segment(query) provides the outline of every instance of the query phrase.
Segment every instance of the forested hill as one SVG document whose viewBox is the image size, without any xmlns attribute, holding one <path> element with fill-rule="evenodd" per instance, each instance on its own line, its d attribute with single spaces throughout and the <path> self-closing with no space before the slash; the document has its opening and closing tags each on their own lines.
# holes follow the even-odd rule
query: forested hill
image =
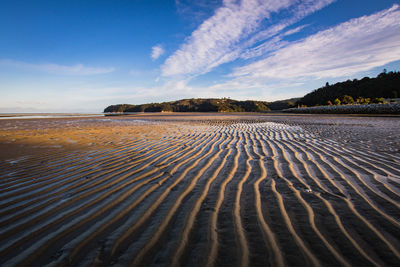
<svg viewBox="0 0 400 267">
<path fill-rule="evenodd" d="M 244 101 L 240 101 L 227 98 L 217 99 L 186 99 L 175 101 L 159 103 L 154 103 L 137 105 L 125 104 L 111 105 L 104 109 L 104 113 L 117 112 L 266 112 L 270 110 L 281 110 L 300 105 L 310 106 L 340 104 L 353 104 L 351 103 L 365 104 L 382 101 L 382 98 L 400 98 L 400 72 L 388 72 L 384 71 L 375 78 L 364 77 L 360 80 L 355 79 L 337 83 L 333 85 L 326 84 L 326 86 L 319 88 L 299 99 L 296 98 L 272 102 L 248 100 Z"/>
<path fill-rule="evenodd" d="M 123 104 L 108 106 L 104 111 L 105 113 L 114 112 L 265 112 L 270 110 L 268 107 L 268 103 L 264 101 L 253 101 L 255 100 L 240 101 L 224 98 L 222 99 L 186 99 L 175 101 L 159 103 L 154 103 L 137 105 Z"/>
<path fill-rule="evenodd" d="M 376 98 L 400 98 L 400 72 L 388 72 L 384 71 L 375 78 L 366 77 L 360 80 L 355 79 L 337 83 L 333 85 L 326 84 L 326 86 L 315 90 L 302 98 L 295 104 L 309 106 L 334 104 L 336 99 L 342 100 L 344 96 L 351 96 L 354 100 L 359 99 L 366 99 L 368 98 L 372 100 Z"/>
</svg>

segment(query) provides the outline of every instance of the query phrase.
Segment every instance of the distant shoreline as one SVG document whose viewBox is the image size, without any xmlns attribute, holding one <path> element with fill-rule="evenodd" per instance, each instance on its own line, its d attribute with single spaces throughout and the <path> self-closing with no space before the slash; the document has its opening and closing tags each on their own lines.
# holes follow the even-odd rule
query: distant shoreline
<svg viewBox="0 0 400 267">
<path fill-rule="evenodd" d="M 0 120 L 3 119 L 31 119 L 52 118 L 64 118 L 83 117 L 98 117 L 103 116 L 105 115 L 100 113 L 90 114 L 69 113 L 0 113 Z"/>
</svg>

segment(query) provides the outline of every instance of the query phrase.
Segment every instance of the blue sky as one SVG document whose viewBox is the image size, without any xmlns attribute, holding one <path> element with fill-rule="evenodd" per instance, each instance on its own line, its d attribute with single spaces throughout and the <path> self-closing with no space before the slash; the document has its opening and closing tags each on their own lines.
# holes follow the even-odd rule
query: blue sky
<svg viewBox="0 0 400 267">
<path fill-rule="evenodd" d="M 375 76 L 384 69 L 398 71 L 400 67 L 400 7 L 398 1 L 384 0 L 366 0 L 362 1 L 344 0 L 224 0 L 158 0 L 102 1 L 98 0 L 38 1 L 0 0 L 0 112 L 101 112 L 107 105 L 122 103 L 136 104 L 166 101 L 195 97 L 229 97 L 235 99 L 255 99 L 269 101 L 301 96 L 325 84 L 367 76 Z"/>
</svg>

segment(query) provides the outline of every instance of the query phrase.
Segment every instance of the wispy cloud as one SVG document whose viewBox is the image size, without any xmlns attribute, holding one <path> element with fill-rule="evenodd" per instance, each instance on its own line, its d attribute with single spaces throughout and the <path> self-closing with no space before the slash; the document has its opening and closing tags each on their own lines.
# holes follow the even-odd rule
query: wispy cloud
<svg viewBox="0 0 400 267">
<path fill-rule="evenodd" d="M 245 51 L 241 53 L 240 57 L 243 59 L 248 59 L 262 56 L 269 52 L 275 51 L 284 47 L 290 43 L 282 40 L 280 36 L 271 39 L 261 44 L 246 50 Z"/>
<path fill-rule="evenodd" d="M 177 51 L 166 60 L 161 69 L 164 76 L 180 75 L 184 74 L 195 75 L 205 73 L 220 65 L 234 60 L 239 57 L 244 49 L 249 48 L 256 43 L 272 37 L 290 25 L 296 22 L 301 18 L 333 2 L 335 0 L 307 0 L 300 3 L 296 0 L 285 0 L 259 1 L 255 0 L 241 1 L 230 1 L 226 0 L 222 7 L 218 8 L 213 16 L 203 22 L 180 47 Z M 277 13 L 283 10 L 287 10 L 290 8 L 289 12 L 293 16 L 287 20 L 262 31 L 260 28 L 273 13 Z"/>
<path fill-rule="evenodd" d="M 301 26 L 294 29 L 287 30 L 286 32 L 283 32 L 285 29 L 298 22 L 302 19 L 311 14 L 315 12 L 336 1 L 337 0 L 307 0 L 303 1 L 300 1 L 289 10 L 287 10 L 289 14 L 284 19 L 277 22 L 266 28 L 255 33 L 243 44 L 243 48 L 247 48 L 245 53 L 251 52 L 254 44 L 265 41 L 265 46 L 272 42 L 271 41 L 277 44 L 284 36 L 287 36 L 303 29 L 306 25 Z M 258 47 L 254 48 L 257 49 Z"/>
<path fill-rule="evenodd" d="M 400 6 L 395 4 L 392 8 L 367 16 L 353 19 L 295 42 L 281 42 L 278 36 L 262 44 L 258 49 L 263 51 L 254 50 L 248 51 L 248 57 L 252 53 L 264 54 L 265 58 L 235 69 L 228 80 L 210 85 L 203 88 L 191 88 L 192 91 L 198 91 L 214 96 L 230 96 L 238 99 L 243 98 L 277 100 L 301 95 L 318 86 L 320 79 L 351 77 L 360 73 L 382 66 L 391 62 L 400 60 Z"/>
<path fill-rule="evenodd" d="M 289 24 L 286 22 L 277 25 L 268 30 L 269 34 L 264 31 L 261 35 L 256 35 L 254 39 L 249 40 L 249 44 L 255 43 L 260 39 L 268 39 L 260 44 L 246 49 L 241 53 L 240 58 L 247 59 L 259 57 L 280 49 L 290 44 L 289 42 L 282 40 L 285 37 L 299 32 L 309 25 L 302 25 L 298 27 L 285 31 L 277 35 L 277 33 L 288 26 Z M 275 37 L 268 38 L 273 35 Z M 290 22 L 293 23 L 294 19 Z"/>
<path fill-rule="evenodd" d="M 217 97 L 228 96 L 240 99 L 266 99 L 271 100 L 282 99 L 301 95 L 318 85 L 319 79 L 331 78 L 352 77 L 360 73 L 400 60 L 400 5 L 395 5 L 391 8 L 366 16 L 353 19 L 293 42 L 284 41 L 285 36 L 301 31 L 306 25 L 286 30 L 278 24 L 274 25 L 280 30 L 269 29 L 279 34 L 270 34 L 266 41 L 256 46 L 244 50 L 239 56 L 244 59 L 262 57 L 262 59 L 235 69 L 227 78 L 231 79 L 199 87 L 191 85 L 189 78 L 184 85 L 188 94 L 192 94 L 196 97 Z"/>
<path fill-rule="evenodd" d="M 40 63 L 36 64 L 6 59 L 0 60 L 0 65 L 17 68 L 27 69 L 46 72 L 55 74 L 70 75 L 91 75 L 104 74 L 109 73 L 114 71 L 115 69 L 111 67 L 107 68 L 93 67 L 84 66 L 83 64 L 78 64 L 70 66 L 51 63 Z"/>
<path fill-rule="evenodd" d="M 158 44 L 158 45 L 152 47 L 151 58 L 154 60 L 158 59 L 159 57 L 165 53 L 165 51 L 162 45 Z"/>
<path fill-rule="evenodd" d="M 288 36 L 299 32 L 309 25 L 302 25 L 293 29 L 289 30 L 282 34 L 284 36 Z"/>
<path fill-rule="evenodd" d="M 392 8 L 370 15 L 351 20 L 326 30 L 319 32 L 300 41 L 288 45 L 272 53 L 272 55 L 264 59 L 242 67 L 237 68 L 232 75 L 234 77 L 246 77 L 251 80 L 263 78 L 268 79 L 274 79 L 278 78 L 285 79 L 300 77 L 313 77 L 317 78 L 330 77 L 339 77 L 353 74 L 386 64 L 393 61 L 400 60 L 400 6 L 395 4 Z"/>
</svg>

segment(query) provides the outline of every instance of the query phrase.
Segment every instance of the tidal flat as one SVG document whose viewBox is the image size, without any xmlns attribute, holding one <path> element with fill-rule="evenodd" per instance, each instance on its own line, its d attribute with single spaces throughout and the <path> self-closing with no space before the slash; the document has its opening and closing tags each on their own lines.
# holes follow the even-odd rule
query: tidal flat
<svg viewBox="0 0 400 267">
<path fill-rule="evenodd" d="M 384 117 L 333 115 L 182 113 L 148 113 L 135 115 L 85 118 L 8 119 L 0 120 L 0 266 L 24 266 L 58 265 L 67 266 L 368 266 L 398 266 L 400 262 L 400 117 Z"/>
</svg>

